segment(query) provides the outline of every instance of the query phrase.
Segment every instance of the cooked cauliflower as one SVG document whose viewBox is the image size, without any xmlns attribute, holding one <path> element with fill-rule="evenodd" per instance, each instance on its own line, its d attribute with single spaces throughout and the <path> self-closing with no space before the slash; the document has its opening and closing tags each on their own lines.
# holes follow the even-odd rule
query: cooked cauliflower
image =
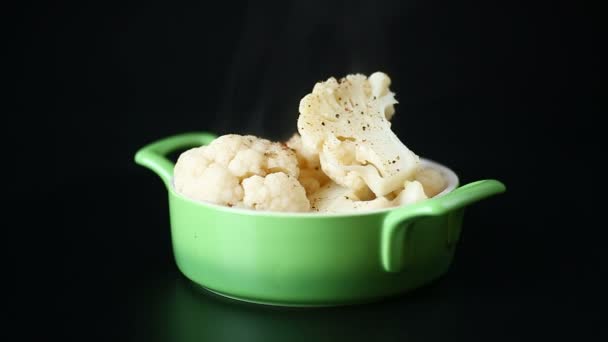
<svg viewBox="0 0 608 342">
<path fill-rule="evenodd" d="M 242 200 L 243 194 L 243 190 L 240 184 L 240 178 L 227 170 L 227 166 L 213 161 L 205 147 L 200 147 L 189 150 L 181 154 L 174 168 L 174 183 L 176 191 L 192 199 L 207 201 L 230 206 L 237 204 Z"/>
<path fill-rule="evenodd" d="M 245 193 L 242 184 L 243 180 L 253 176 L 265 177 L 269 174 L 277 173 L 283 173 L 296 179 L 299 175 L 298 161 L 294 152 L 282 144 L 273 142 L 253 136 L 243 136 L 231 134 L 219 137 L 208 145 L 188 150 L 180 155 L 174 169 L 174 183 L 176 191 L 190 198 L 206 201 L 229 206 L 242 206 Z M 279 179 L 275 177 L 271 179 Z"/>
<path fill-rule="evenodd" d="M 417 181 L 405 181 L 404 188 L 392 202 L 393 206 L 401 206 L 415 203 L 428 198 L 424 191 L 423 187 L 421 183 Z"/>
<path fill-rule="evenodd" d="M 367 211 L 411 204 L 415 203 L 427 198 L 420 183 L 416 181 L 406 181 L 404 187 L 396 197 L 391 200 L 384 196 L 369 200 L 363 200 L 356 195 L 353 190 L 342 186 L 334 182 L 330 182 L 309 197 L 312 210 L 319 212 L 328 212 L 333 213 L 346 212 Z"/>
<path fill-rule="evenodd" d="M 349 75 L 339 81 L 332 77 L 315 85 L 312 92 L 302 99 L 299 106 L 298 131 L 286 143 L 278 143 L 253 136 L 225 135 L 216 139 L 208 145 L 191 149 L 181 154 L 174 168 L 174 184 L 176 191 L 190 198 L 224 205 L 258 210 L 300 212 L 349 212 L 364 211 L 411 204 L 439 194 L 446 186 L 446 181 L 440 172 L 432 168 L 420 169 L 418 156 L 408 149 L 391 130 L 390 120 L 395 112 L 394 106 L 397 102 L 389 88 L 391 80 L 384 73 L 378 72 L 367 77 L 361 74 Z"/>
<path fill-rule="evenodd" d="M 368 186 L 363 179 L 358 173 L 348 171 L 343 165 L 357 165 L 356 154 L 356 147 L 355 143 L 349 140 L 341 141 L 330 135 L 324 144 L 320 158 L 323 171 L 326 175 L 337 183 L 352 190 L 356 193 L 361 194 L 371 192 Z"/>
<path fill-rule="evenodd" d="M 447 187 L 447 182 L 440 172 L 430 167 L 426 167 L 418 171 L 414 179 L 418 181 L 422 184 L 425 194 L 429 197 L 433 197 L 443 191 Z"/>
<path fill-rule="evenodd" d="M 362 74 L 350 75 L 338 81 L 333 77 L 324 82 L 320 82 L 315 85 L 311 94 L 306 95 L 301 101 L 299 108 L 298 128 L 304 146 L 319 153 L 321 165 L 328 176 L 337 183 L 355 190 L 360 190 L 366 185 L 378 198 L 400 189 L 405 181 L 413 178 L 419 163 L 419 158 L 403 144 L 391 130 L 389 120 L 394 112 L 393 104 L 398 103 L 389 89 L 390 81 L 387 75 L 377 72 L 367 78 Z"/>
<path fill-rule="evenodd" d="M 322 186 L 326 184 L 330 179 L 322 172 L 318 166 L 317 168 L 313 169 L 300 169 L 300 175 L 298 180 L 305 190 L 307 195 L 311 194 L 318 190 Z"/>
<path fill-rule="evenodd" d="M 298 179 L 301 184 L 305 189 L 307 196 L 315 192 L 329 181 L 329 177 L 321 170 L 319 156 L 315 151 L 307 149 L 303 146 L 300 135 L 296 133 L 287 141 L 286 145 L 295 152 L 298 160 L 298 164 L 300 168 L 300 175 Z"/>
<path fill-rule="evenodd" d="M 310 149 L 303 145 L 301 136 L 296 132 L 286 143 L 287 146 L 295 152 L 300 168 L 300 169 L 307 168 L 314 168 L 320 166 L 319 155 L 314 149 Z"/>
<path fill-rule="evenodd" d="M 265 177 L 257 176 L 253 176 L 243 180 L 242 184 L 244 191 L 244 196 L 243 203 L 245 207 L 260 210 L 301 212 L 310 210 L 310 204 L 304 189 L 297 179 L 282 172 L 278 172 L 270 174 Z"/>
<path fill-rule="evenodd" d="M 312 210 L 319 212 L 342 212 L 370 210 L 386 208 L 391 206 L 391 202 L 384 197 L 379 197 L 375 199 L 367 201 L 363 201 L 355 194 L 353 190 L 340 185 L 332 181 L 321 188 L 316 192 L 312 194 L 309 198 Z"/>
</svg>

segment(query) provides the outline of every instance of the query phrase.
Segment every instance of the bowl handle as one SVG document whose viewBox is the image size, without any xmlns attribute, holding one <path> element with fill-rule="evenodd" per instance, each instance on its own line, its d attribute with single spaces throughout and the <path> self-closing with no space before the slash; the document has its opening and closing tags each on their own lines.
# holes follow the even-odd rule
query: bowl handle
<svg viewBox="0 0 608 342">
<path fill-rule="evenodd" d="M 149 144 L 143 147 L 137 151 L 134 158 L 136 163 L 149 169 L 156 173 L 162 180 L 167 188 L 170 188 L 170 184 L 173 173 L 174 163 L 167 158 L 167 155 L 177 150 L 199 146 L 208 144 L 216 138 L 214 134 L 203 132 L 194 132 L 190 133 L 185 133 L 167 137 Z"/>
<path fill-rule="evenodd" d="M 506 189 L 503 183 L 499 181 L 490 179 L 473 182 L 458 188 L 449 193 L 442 196 L 426 200 L 418 203 L 405 206 L 388 213 L 384 220 L 381 235 L 381 262 L 384 270 L 388 272 L 400 272 L 403 268 L 404 262 L 403 258 L 404 250 L 412 225 L 419 219 L 425 217 L 442 215 L 463 208 L 468 205 L 493 195 L 504 192 Z"/>
</svg>

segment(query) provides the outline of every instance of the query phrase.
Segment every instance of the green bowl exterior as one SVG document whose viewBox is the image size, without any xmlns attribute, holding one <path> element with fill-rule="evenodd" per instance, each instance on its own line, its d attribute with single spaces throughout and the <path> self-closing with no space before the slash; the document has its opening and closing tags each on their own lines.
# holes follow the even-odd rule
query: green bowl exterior
<svg viewBox="0 0 608 342">
<path fill-rule="evenodd" d="M 387 212 L 348 216 L 279 216 L 223 210 L 184 198 L 169 189 L 169 200 L 172 238 L 175 260 L 182 273 L 196 283 L 215 292 L 247 301 L 284 305 L 336 305 L 363 302 L 397 294 L 419 287 L 439 277 L 446 272 L 453 258 L 455 245 L 460 234 L 463 208 L 444 215 L 421 218 L 410 227 L 403 256 L 404 264 L 400 272 L 386 272 L 382 267 L 380 252 L 382 224 Z"/>
</svg>

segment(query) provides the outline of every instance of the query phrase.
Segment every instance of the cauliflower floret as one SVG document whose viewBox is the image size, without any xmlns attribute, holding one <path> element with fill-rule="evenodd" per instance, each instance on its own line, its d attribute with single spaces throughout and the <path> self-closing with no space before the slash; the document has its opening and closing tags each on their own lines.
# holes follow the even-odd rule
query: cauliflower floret
<svg viewBox="0 0 608 342">
<path fill-rule="evenodd" d="M 440 172 L 430 167 L 422 169 L 416 174 L 415 179 L 421 183 L 424 189 L 425 194 L 429 197 L 433 197 L 443 191 L 447 187 L 447 182 Z"/>
<path fill-rule="evenodd" d="M 330 182 L 309 197 L 312 210 L 319 212 L 347 212 L 371 210 L 385 208 L 392 206 L 390 201 L 384 197 L 379 197 L 375 199 L 366 201 L 361 200 L 353 191 L 354 190 L 342 186 L 334 182 Z"/>
<path fill-rule="evenodd" d="M 241 201 L 243 193 L 239 178 L 227 171 L 225 167 L 219 164 L 215 163 L 210 159 L 202 148 L 196 148 L 187 151 L 181 154 L 174 169 L 174 182 L 176 191 L 190 198 L 212 202 L 227 205 L 234 205 Z"/>
<path fill-rule="evenodd" d="M 313 149 L 307 148 L 307 146 L 303 145 L 301 136 L 296 132 L 286 143 L 287 146 L 295 152 L 299 163 L 300 169 L 307 168 L 314 168 L 320 166 L 319 156 L 318 152 Z"/>
<path fill-rule="evenodd" d="M 192 199 L 207 201 L 223 205 L 234 206 L 240 206 L 244 195 L 242 180 L 255 175 L 264 177 L 270 173 L 281 172 L 296 179 L 299 175 L 298 163 L 295 153 L 284 145 L 253 136 L 243 136 L 231 134 L 219 137 L 208 145 L 191 149 L 181 154 L 174 168 L 174 183 L 176 191 Z"/>
<path fill-rule="evenodd" d="M 370 193 L 369 188 L 361 176 L 354 172 L 350 172 L 343 166 L 348 166 L 357 165 L 356 156 L 356 147 L 355 143 L 349 140 L 340 141 L 333 136 L 329 136 L 323 146 L 322 152 L 320 157 L 322 169 L 326 175 L 338 184 L 348 188 L 360 194 L 365 193 Z"/>
<path fill-rule="evenodd" d="M 307 149 L 302 143 L 300 135 L 296 133 L 287 141 L 286 145 L 295 152 L 298 160 L 298 164 L 300 168 L 300 175 L 298 179 L 300 183 L 304 186 L 307 196 L 315 192 L 329 181 L 329 177 L 321 170 L 319 156 L 316 151 Z"/>
<path fill-rule="evenodd" d="M 405 181 L 404 188 L 392 202 L 393 206 L 401 206 L 415 203 L 423 200 L 428 198 L 424 191 L 423 187 L 421 183 L 417 181 Z"/>
<path fill-rule="evenodd" d="M 317 165 L 317 167 L 313 169 L 300 169 L 300 176 L 298 177 L 298 181 L 305 188 L 307 196 L 315 192 L 322 186 L 329 182 L 330 180 Z"/>
<path fill-rule="evenodd" d="M 359 191 L 365 183 L 378 198 L 401 188 L 406 180 L 413 178 L 419 163 L 419 158 L 403 144 L 391 130 L 389 120 L 394 112 L 393 104 L 397 103 L 393 93 L 389 91 L 390 80 L 387 75 L 377 72 L 367 78 L 363 75 L 349 75 L 338 83 L 333 77 L 324 82 L 317 83 L 310 94 L 306 95 L 300 102 L 300 115 L 298 119 L 298 130 L 307 149 L 317 151 L 320 157 L 320 162 L 328 176 L 337 183 Z"/>
<path fill-rule="evenodd" d="M 228 135 L 220 137 L 209 145 L 210 149 L 215 149 L 215 154 L 226 154 L 230 157 L 232 149 L 227 151 L 223 150 L 221 142 L 213 143 L 220 139 L 229 140 L 230 148 L 235 142 L 239 143 L 237 152 L 228 164 L 228 169 L 234 174 L 240 177 L 246 177 L 252 175 L 264 175 L 274 172 L 283 172 L 296 177 L 300 174 L 296 156 L 291 150 L 282 144 L 259 138 L 252 136 L 245 136 L 240 139 L 238 135 Z M 221 159 L 226 159 L 226 156 L 222 156 Z"/>
<path fill-rule="evenodd" d="M 389 94 L 389 87 L 391 82 L 389 77 L 385 73 L 377 72 L 370 75 L 368 79 L 370 83 L 372 95 L 377 98 L 383 97 Z M 384 110 L 384 113 L 387 120 L 391 120 L 395 112 L 394 105 L 398 101 L 394 100 L 396 102 L 387 104 Z"/>
<path fill-rule="evenodd" d="M 395 198 L 391 200 L 384 196 L 369 200 L 363 200 L 353 193 L 353 190 L 342 186 L 334 182 L 329 183 L 309 197 L 312 210 L 320 212 L 335 212 L 333 213 L 345 212 L 366 211 L 406 205 L 418 202 L 427 198 L 420 183 L 416 181 L 405 181 L 405 187 Z"/>
<path fill-rule="evenodd" d="M 309 196 L 310 204 L 313 211 L 324 212 L 345 212 L 357 210 L 363 210 L 376 209 L 379 207 L 383 207 L 381 202 L 376 200 L 370 201 L 361 201 L 359 197 L 350 189 L 331 181 Z M 360 203 L 357 205 L 354 203 Z"/>
<path fill-rule="evenodd" d="M 297 179 L 282 172 L 278 172 L 270 174 L 265 177 L 257 176 L 253 176 L 243 180 L 242 184 L 244 191 L 244 197 L 243 202 L 244 206 L 258 210 L 301 212 L 310 211 L 310 204 L 304 189 Z"/>
</svg>

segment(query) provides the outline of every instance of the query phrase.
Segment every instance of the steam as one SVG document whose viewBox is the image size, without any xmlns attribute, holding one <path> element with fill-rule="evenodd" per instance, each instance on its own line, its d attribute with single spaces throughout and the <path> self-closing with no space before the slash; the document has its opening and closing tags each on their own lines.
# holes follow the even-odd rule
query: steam
<svg viewBox="0 0 608 342">
<path fill-rule="evenodd" d="M 223 81 L 223 94 L 214 126 L 220 132 L 250 133 L 273 139 L 287 139 L 296 129 L 299 100 L 312 89 L 314 83 L 332 76 L 340 77 L 350 73 L 371 73 L 384 68 L 388 64 L 389 42 L 385 31 L 390 25 L 383 20 L 389 20 L 394 8 L 384 7 L 371 3 L 344 2 L 341 6 L 331 6 L 320 2 L 302 1 L 291 3 L 257 3 L 248 9 L 239 38 L 235 43 L 230 65 Z"/>
</svg>

